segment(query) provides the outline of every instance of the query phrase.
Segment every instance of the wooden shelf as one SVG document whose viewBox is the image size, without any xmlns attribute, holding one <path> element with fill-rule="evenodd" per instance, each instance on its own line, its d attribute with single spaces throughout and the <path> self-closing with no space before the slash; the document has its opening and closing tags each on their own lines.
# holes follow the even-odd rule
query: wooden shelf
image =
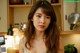
<svg viewBox="0 0 80 53">
<path fill-rule="evenodd" d="M 0 36 L 3 35 L 8 34 L 5 32 L 0 32 Z"/>
<path fill-rule="evenodd" d="M 23 5 L 9 5 L 9 7 L 32 7 L 32 5 L 31 4 L 27 5 L 21 4 Z M 50 5 L 54 6 L 61 6 L 61 4 L 60 3 L 57 3 L 53 4 Z"/>
<path fill-rule="evenodd" d="M 62 31 L 61 34 L 80 34 L 80 31 Z"/>
<path fill-rule="evenodd" d="M 9 7 L 32 7 L 32 5 L 9 5 Z"/>
<path fill-rule="evenodd" d="M 53 6 L 61 6 L 61 3 L 53 3 L 55 4 L 50 4 Z"/>
</svg>

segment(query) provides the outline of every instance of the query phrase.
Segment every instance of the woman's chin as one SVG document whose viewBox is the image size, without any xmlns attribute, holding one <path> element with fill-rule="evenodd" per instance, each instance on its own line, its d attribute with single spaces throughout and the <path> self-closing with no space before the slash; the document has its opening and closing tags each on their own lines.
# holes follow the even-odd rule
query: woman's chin
<svg viewBox="0 0 80 53">
<path fill-rule="evenodd" d="M 39 29 L 36 31 L 44 32 L 46 30 L 44 29 Z"/>
</svg>

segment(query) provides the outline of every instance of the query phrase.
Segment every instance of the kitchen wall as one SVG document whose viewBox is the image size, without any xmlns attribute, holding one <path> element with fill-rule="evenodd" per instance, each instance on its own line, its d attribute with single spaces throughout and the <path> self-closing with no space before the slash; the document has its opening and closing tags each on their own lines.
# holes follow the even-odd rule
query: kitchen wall
<svg viewBox="0 0 80 53">
<path fill-rule="evenodd" d="M 14 23 L 22 23 L 27 22 L 27 18 L 29 17 L 27 17 L 30 10 L 30 8 L 25 7 L 27 8 L 24 7 L 22 8 L 14 8 Z"/>
<path fill-rule="evenodd" d="M 0 0 L 0 32 L 6 32 L 7 30 L 7 0 Z"/>
<path fill-rule="evenodd" d="M 68 44 L 76 44 L 74 46 L 78 49 L 78 53 L 80 53 L 80 34 L 72 34 L 70 35 L 62 35 L 62 41 L 64 46 Z"/>
</svg>

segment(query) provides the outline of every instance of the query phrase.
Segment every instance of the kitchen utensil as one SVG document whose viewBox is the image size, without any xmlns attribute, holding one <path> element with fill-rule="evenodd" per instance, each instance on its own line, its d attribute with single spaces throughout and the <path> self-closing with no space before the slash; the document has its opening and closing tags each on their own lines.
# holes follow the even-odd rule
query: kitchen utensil
<svg viewBox="0 0 80 53">
<path fill-rule="evenodd" d="M 70 14 L 68 17 L 68 21 L 70 25 L 70 30 L 72 30 L 77 23 L 78 22 L 80 21 L 80 13 L 77 12 L 77 0 L 75 0 L 75 12 Z"/>
</svg>

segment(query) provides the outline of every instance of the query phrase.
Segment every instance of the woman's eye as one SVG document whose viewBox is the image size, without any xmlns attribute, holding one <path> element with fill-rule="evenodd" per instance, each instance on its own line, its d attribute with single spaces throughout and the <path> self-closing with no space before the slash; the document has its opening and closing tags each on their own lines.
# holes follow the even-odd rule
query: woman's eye
<svg viewBox="0 0 80 53">
<path fill-rule="evenodd" d="M 46 16 L 46 18 L 50 19 L 50 16 Z"/>
<path fill-rule="evenodd" d="M 39 18 L 41 18 L 41 16 L 39 15 L 36 16 Z"/>
</svg>

